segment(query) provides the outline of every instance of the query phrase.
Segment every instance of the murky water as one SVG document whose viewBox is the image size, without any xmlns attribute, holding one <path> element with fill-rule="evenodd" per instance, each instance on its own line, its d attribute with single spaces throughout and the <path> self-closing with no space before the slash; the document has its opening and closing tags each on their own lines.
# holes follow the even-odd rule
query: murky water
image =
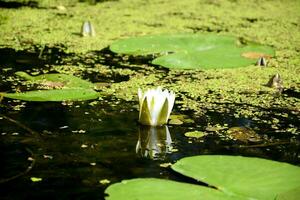
<svg viewBox="0 0 300 200">
<path fill-rule="evenodd" d="M 253 156 L 292 163 L 300 165 L 300 151 L 299 136 L 288 133 L 276 132 L 269 124 L 265 124 L 263 120 L 275 116 L 280 119 L 279 130 L 288 128 L 290 124 L 299 127 L 299 116 L 288 111 L 276 110 L 270 110 L 269 115 L 257 120 L 241 117 L 237 118 L 232 114 L 210 111 L 202 116 L 198 116 L 189 111 L 185 112 L 195 123 L 168 126 L 168 132 L 163 129 L 154 131 L 140 126 L 137 122 L 138 115 L 137 102 L 128 102 L 110 97 L 105 97 L 104 100 L 67 103 L 55 102 L 24 102 L 7 99 L 2 100 L 0 121 L 2 170 L 1 180 L 1 199 L 40 199 L 45 197 L 55 199 L 104 199 L 104 190 L 108 186 L 100 182 L 106 179 L 112 183 L 127 179 L 141 177 L 155 177 L 185 181 L 193 181 L 159 165 L 163 163 L 174 162 L 182 157 L 205 154 L 220 154 Z M 59 63 L 59 58 L 50 53 L 46 59 L 38 59 L 39 53 L 17 52 L 8 49 L 2 50 L 0 54 L 1 66 L 6 66 L 1 68 L 1 91 L 12 91 L 12 82 L 6 80 L 17 70 L 29 70 L 33 67 L 41 67 L 45 69 L 52 63 Z M 253 128 L 262 138 L 261 143 L 241 143 L 224 137 L 223 130 L 214 131 L 208 129 L 208 125 L 212 126 L 227 124 L 227 127 L 242 127 Z M 199 139 L 188 139 L 183 133 L 192 130 L 206 131 L 207 135 Z M 279 118 L 278 113 L 287 112 L 290 118 Z M 174 110 L 175 114 L 184 114 L 179 110 L 180 105 L 176 104 Z M 126 81 L 126 77 L 115 77 L 115 81 Z M 42 178 L 40 182 L 32 182 L 31 177 Z M 98 79 L 91 75 L 85 75 L 89 80 Z"/>
</svg>

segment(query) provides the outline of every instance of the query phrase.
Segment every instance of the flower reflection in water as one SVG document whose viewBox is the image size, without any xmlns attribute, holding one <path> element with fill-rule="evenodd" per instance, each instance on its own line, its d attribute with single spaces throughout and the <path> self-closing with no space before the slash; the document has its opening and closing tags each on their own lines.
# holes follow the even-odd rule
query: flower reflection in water
<svg viewBox="0 0 300 200">
<path fill-rule="evenodd" d="M 156 160 L 160 159 L 164 159 L 165 155 L 172 152 L 172 141 L 170 133 L 168 127 L 166 126 L 155 127 L 151 126 L 140 126 L 139 129 L 139 136 L 138 141 L 136 147 L 136 153 L 142 157 L 148 158 Z"/>
</svg>

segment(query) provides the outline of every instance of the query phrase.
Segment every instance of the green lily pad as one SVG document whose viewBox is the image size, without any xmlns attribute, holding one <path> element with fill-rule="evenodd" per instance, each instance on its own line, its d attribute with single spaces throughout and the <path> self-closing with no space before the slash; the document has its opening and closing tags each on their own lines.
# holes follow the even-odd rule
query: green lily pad
<svg viewBox="0 0 300 200">
<path fill-rule="evenodd" d="M 42 181 L 42 178 L 34 177 L 32 177 L 30 178 L 32 182 L 38 182 Z"/>
<path fill-rule="evenodd" d="M 137 55 L 142 55 L 159 54 L 158 58 L 154 59 L 151 63 L 170 68 L 183 69 L 205 69 L 228 68 L 242 67 L 251 65 L 256 63 L 259 57 L 272 57 L 275 53 L 271 47 L 258 44 L 251 42 L 247 42 L 247 44 L 241 44 L 238 39 L 228 36 L 224 36 L 212 34 L 176 34 L 168 35 L 164 35 L 144 36 L 120 40 L 113 43 L 110 47 L 111 51 L 122 54 Z"/>
<path fill-rule="evenodd" d="M 194 200 L 214 200 L 218 199 L 227 200 L 241 200 L 241 198 L 233 197 L 225 194 L 217 190 L 208 187 L 204 187 L 187 183 L 183 183 L 167 180 L 152 178 L 141 178 L 139 179 L 125 180 L 120 183 L 114 184 L 107 188 L 106 193 L 110 195 L 104 199 L 109 200 L 165 200 L 181 200 L 185 199 Z"/>
<path fill-rule="evenodd" d="M 31 101 L 60 101 L 69 100 L 78 101 L 94 99 L 100 96 L 94 89 L 94 84 L 74 76 L 63 74 L 47 74 L 36 76 L 31 76 L 24 72 L 17 72 L 16 74 L 34 83 L 35 83 L 44 88 L 43 90 L 39 90 L 29 91 L 17 93 L 1 93 L 4 97 L 22 100 Z"/>
<path fill-rule="evenodd" d="M 10 98 L 28 101 L 62 101 L 67 100 L 80 101 L 94 99 L 98 97 L 99 97 L 98 93 L 91 89 L 83 89 L 78 88 L 74 89 L 64 89 L 44 90 L 31 91 L 19 93 L 8 93 L 4 94 L 5 97 Z"/>
<path fill-rule="evenodd" d="M 195 179 L 216 187 L 225 193 L 232 194 L 237 194 L 244 195 L 250 198 L 257 199 L 275 199 L 276 195 L 290 190 L 300 185 L 300 168 L 286 163 L 282 163 L 258 158 L 251 158 L 236 156 L 196 156 L 182 159 L 173 165 L 172 169 L 178 172 Z"/>
<path fill-rule="evenodd" d="M 85 80 L 83 80 L 77 77 L 70 75 L 57 73 L 53 74 L 46 74 L 35 76 L 31 76 L 28 74 L 24 72 L 18 71 L 20 72 L 16 72 L 16 76 L 17 75 L 25 79 L 33 82 L 39 84 L 48 86 L 49 84 L 51 87 L 51 84 L 55 85 L 56 84 L 61 85 L 63 89 L 66 88 L 77 88 L 92 89 L 94 88 L 94 84 Z"/>
<path fill-rule="evenodd" d="M 106 192 L 109 196 L 105 199 L 111 200 L 118 199 L 154 199 L 161 200 L 197 199 L 201 200 L 220 199 L 241 199 L 264 200 L 273 200 L 278 197 L 282 198 L 289 197 L 294 194 L 298 194 L 298 190 L 294 189 L 300 187 L 300 167 L 295 166 L 285 163 L 262 159 L 237 156 L 216 156 L 197 156 L 184 158 L 180 160 L 171 167 L 175 171 L 199 181 L 204 182 L 213 187 L 208 187 L 159 179 L 135 179 L 123 181 L 119 183 L 114 184 L 107 188 Z"/>
</svg>

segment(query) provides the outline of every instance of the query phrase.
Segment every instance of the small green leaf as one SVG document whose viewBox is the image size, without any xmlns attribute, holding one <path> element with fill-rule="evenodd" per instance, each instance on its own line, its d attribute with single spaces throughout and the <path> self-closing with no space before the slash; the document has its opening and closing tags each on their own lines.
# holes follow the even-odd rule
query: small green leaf
<svg viewBox="0 0 300 200">
<path fill-rule="evenodd" d="M 32 177 L 30 178 L 32 182 L 38 182 L 42 181 L 42 178 L 34 177 Z"/>
<path fill-rule="evenodd" d="M 204 132 L 198 131 L 190 131 L 192 132 L 187 132 L 184 134 L 186 137 L 199 138 L 200 138 L 206 135 Z"/>
</svg>

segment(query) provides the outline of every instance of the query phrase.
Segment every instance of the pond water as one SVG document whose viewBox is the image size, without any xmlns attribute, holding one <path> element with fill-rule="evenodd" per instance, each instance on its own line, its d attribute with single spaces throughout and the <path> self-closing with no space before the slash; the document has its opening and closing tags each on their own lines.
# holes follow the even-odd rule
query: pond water
<svg viewBox="0 0 300 200">
<path fill-rule="evenodd" d="M 209 154 L 216 154 L 254 156 L 300 165 L 300 150 L 299 135 L 282 131 L 294 127 L 299 127 L 299 115 L 288 110 L 270 110 L 267 115 L 255 120 L 245 117 L 235 117 L 233 109 L 239 107 L 248 110 L 248 105 L 228 105 L 230 112 L 207 111 L 204 115 L 198 115 L 188 110 L 182 112 L 180 104 L 176 104 L 172 114 L 184 114 L 191 120 L 181 125 L 169 125 L 167 130 L 152 130 L 141 126 L 137 123 L 138 113 L 137 101 L 126 101 L 108 96 L 98 100 L 79 102 L 27 102 L 9 99 L 3 99 L 1 103 L 1 110 L 0 121 L 2 172 L 1 179 L 1 199 L 39 199 L 43 198 L 64 199 L 105 199 L 104 190 L 108 185 L 106 179 L 113 183 L 126 179 L 142 177 L 156 177 L 181 181 L 193 181 L 180 175 L 160 165 L 166 163 L 172 163 L 181 158 L 187 156 Z M 40 54 L 36 51 L 21 51 L 17 52 L 11 49 L 1 49 L 0 54 L 1 70 L 1 91 L 14 91 L 16 84 L 8 78 L 16 71 L 21 70 L 36 71 L 40 72 L 46 69 L 52 64 L 61 62 L 60 58 L 53 55 L 67 56 L 58 49 L 51 49 L 52 53 L 44 54 L 48 59 L 37 58 Z M 226 131 L 231 127 L 245 127 L 254 131 L 260 138 L 259 142 L 226 136 Z M 194 130 L 206 132 L 204 137 L 196 139 L 186 137 L 184 133 Z M 127 76 L 117 76 L 107 78 L 108 84 L 111 80 L 115 82 L 128 80 Z M 263 121 L 274 117 L 279 120 L 276 128 Z M 97 79 L 93 74 L 86 74 L 82 76 L 93 81 Z M 289 118 L 279 117 L 282 113 L 288 114 Z M 109 54 L 108 50 L 103 50 L 100 54 Z M 36 182 L 32 181 L 33 177 L 42 179 Z M 259 110 L 261 108 L 250 108 Z"/>
</svg>

